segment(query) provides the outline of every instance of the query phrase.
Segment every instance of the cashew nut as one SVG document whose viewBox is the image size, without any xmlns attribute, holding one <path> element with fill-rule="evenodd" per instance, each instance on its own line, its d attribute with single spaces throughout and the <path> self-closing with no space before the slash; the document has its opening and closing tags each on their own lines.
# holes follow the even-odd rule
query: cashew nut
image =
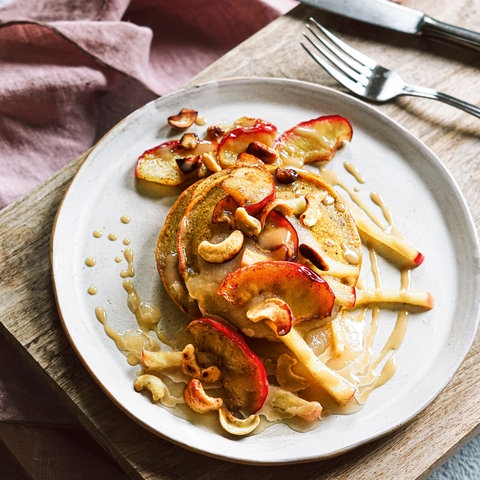
<svg viewBox="0 0 480 480">
<path fill-rule="evenodd" d="M 168 117 L 168 123 L 174 128 L 179 130 L 183 130 L 190 127 L 194 123 L 197 118 L 198 112 L 192 109 L 182 108 L 177 115 L 173 115 Z"/>
<path fill-rule="evenodd" d="M 149 374 L 143 374 L 138 377 L 135 382 L 134 387 L 137 392 L 139 392 L 146 388 L 151 392 L 152 398 L 155 402 L 162 399 L 169 394 L 168 389 L 163 381 L 159 378 L 153 375 Z"/>
<path fill-rule="evenodd" d="M 248 213 L 244 207 L 238 207 L 235 212 L 235 221 L 237 226 L 243 233 L 249 237 L 256 236 L 260 234 L 262 227 L 260 220 L 248 214 Z"/>
<path fill-rule="evenodd" d="M 198 136 L 194 133 L 185 133 L 181 138 L 179 142 L 180 146 L 187 150 L 193 150 L 198 145 L 199 141 Z"/>
<path fill-rule="evenodd" d="M 301 197 L 292 198 L 284 201 L 293 209 L 293 215 L 297 215 L 297 216 L 301 214 L 305 211 L 307 205 L 306 200 L 304 196 L 299 196 Z"/>
<path fill-rule="evenodd" d="M 243 245 L 244 237 L 240 230 L 235 230 L 224 240 L 222 242 L 215 244 L 205 240 L 200 243 L 198 247 L 198 254 L 205 260 L 212 263 L 223 263 L 233 258 L 241 249 Z"/>
<path fill-rule="evenodd" d="M 258 414 L 253 414 L 248 417 L 244 419 L 237 418 L 230 412 L 228 408 L 222 406 L 219 410 L 219 420 L 221 425 L 228 433 L 239 436 L 248 434 L 254 431 L 258 426 L 260 422 L 260 418 Z"/>
<path fill-rule="evenodd" d="M 269 147 L 261 142 L 254 141 L 249 144 L 247 148 L 246 153 L 253 155 L 258 158 L 263 162 L 267 164 L 278 164 L 279 155 L 277 151 L 270 147 Z"/>
<path fill-rule="evenodd" d="M 192 344 L 188 344 L 184 349 L 182 353 L 182 357 L 181 364 L 183 373 L 199 380 L 202 380 L 209 383 L 213 383 L 218 381 L 221 376 L 221 370 L 217 367 L 213 365 L 206 368 L 201 368 L 198 364 L 195 353 L 195 348 Z"/>
<path fill-rule="evenodd" d="M 183 395 L 186 404 L 194 411 L 198 413 L 205 413 L 220 409 L 223 405 L 223 399 L 209 396 L 204 390 L 200 380 L 194 378 L 190 380 L 184 390 Z"/>
<path fill-rule="evenodd" d="M 266 219 L 269 214 L 274 210 L 280 213 L 285 216 L 289 216 L 294 214 L 294 208 L 290 201 L 283 199 L 275 199 L 267 204 L 262 211 L 260 219 L 261 224 L 264 225 Z"/>
<path fill-rule="evenodd" d="M 203 154 L 200 157 L 203 164 L 209 171 L 213 172 L 217 172 L 222 170 L 221 166 L 218 162 L 215 156 L 212 152 L 207 152 Z"/>
<path fill-rule="evenodd" d="M 303 213 L 301 214 L 300 219 L 302 223 L 305 227 L 310 228 L 314 226 L 319 220 L 321 216 L 320 204 L 325 197 L 327 196 L 327 192 L 313 194 L 311 193 L 305 195 L 306 207 Z"/>
<path fill-rule="evenodd" d="M 293 322 L 293 318 L 291 310 L 287 303 L 278 298 L 270 298 L 263 301 L 257 305 L 249 309 L 246 314 L 247 318 L 254 323 L 264 320 L 274 325 L 274 328 L 279 336 L 285 335 L 290 331 Z"/>
</svg>

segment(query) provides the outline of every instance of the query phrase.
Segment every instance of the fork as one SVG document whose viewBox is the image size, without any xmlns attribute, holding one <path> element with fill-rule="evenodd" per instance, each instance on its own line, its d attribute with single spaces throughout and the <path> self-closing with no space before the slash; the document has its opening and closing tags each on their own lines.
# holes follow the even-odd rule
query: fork
<svg viewBox="0 0 480 480">
<path fill-rule="evenodd" d="M 457 98 L 430 88 L 408 85 L 403 81 L 397 73 L 380 65 L 375 61 L 345 43 L 321 25 L 314 19 L 310 17 L 305 26 L 309 33 L 302 33 L 308 44 L 300 42 L 302 46 L 311 57 L 330 75 L 346 88 L 358 96 L 371 101 L 382 103 L 403 95 L 417 96 L 441 101 L 480 118 L 480 108 Z"/>
</svg>

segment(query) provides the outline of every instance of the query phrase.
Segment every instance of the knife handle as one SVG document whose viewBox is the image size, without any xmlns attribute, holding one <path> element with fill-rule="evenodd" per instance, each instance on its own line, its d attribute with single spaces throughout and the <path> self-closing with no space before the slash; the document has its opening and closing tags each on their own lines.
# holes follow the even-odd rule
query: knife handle
<svg viewBox="0 0 480 480">
<path fill-rule="evenodd" d="M 450 41 L 462 46 L 465 46 L 480 51 L 480 33 L 469 30 L 442 22 L 426 15 L 425 15 L 423 24 L 422 24 L 421 29 L 422 33 L 436 38 Z"/>
</svg>

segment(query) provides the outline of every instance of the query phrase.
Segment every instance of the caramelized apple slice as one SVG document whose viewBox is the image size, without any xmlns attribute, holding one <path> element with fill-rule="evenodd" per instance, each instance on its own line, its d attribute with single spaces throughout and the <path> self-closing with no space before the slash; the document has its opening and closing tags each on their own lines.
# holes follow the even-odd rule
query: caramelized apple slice
<svg viewBox="0 0 480 480">
<path fill-rule="evenodd" d="M 272 251 L 272 252 L 282 248 L 285 253 L 283 260 L 291 261 L 296 258 L 298 250 L 298 236 L 296 231 L 286 217 L 273 210 L 267 216 L 261 232 L 258 238 L 258 245 L 263 250 Z"/>
<path fill-rule="evenodd" d="M 265 368 L 261 361 L 248 346 L 240 335 L 221 322 L 208 318 L 203 318 L 192 321 L 187 328 L 193 337 L 198 350 L 211 353 L 217 357 L 218 365 L 222 372 L 222 381 L 226 394 L 225 402 L 232 411 L 237 411 L 246 417 L 258 411 L 262 406 L 268 393 L 268 381 Z"/>
<path fill-rule="evenodd" d="M 247 151 L 249 145 L 253 142 L 258 142 L 268 147 L 272 146 L 277 133 L 276 127 L 272 124 L 262 120 L 256 120 L 256 124 L 235 128 L 226 134 L 221 140 L 218 145 L 217 153 L 217 157 L 220 163 L 224 167 L 230 167 L 234 165 L 239 154 Z"/>
<path fill-rule="evenodd" d="M 244 267 L 228 275 L 218 289 L 218 293 L 234 306 L 240 306 L 252 302 L 252 306 L 249 310 L 255 320 L 256 305 L 261 305 L 260 312 L 266 301 L 271 298 L 278 298 L 287 304 L 293 316 L 294 322 L 303 319 L 324 318 L 329 316 L 334 302 L 334 295 L 326 282 L 305 266 L 291 262 L 263 262 Z M 286 325 L 284 321 L 277 323 L 266 318 L 265 323 L 277 333 L 277 338 L 283 342 L 303 365 L 307 368 L 313 385 L 317 385 L 332 397 L 336 404 L 344 406 L 354 397 L 356 389 L 337 373 L 327 367 L 314 353 L 294 326 L 284 333 Z M 260 314 L 264 316 L 265 308 Z M 279 313 L 277 308 L 274 317 Z M 283 330 L 278 334 L 279 327 Z"/>
<path fill-rule="evenodd" d="M 179 143 L 179 140 L 172 140 L 161 144 L 151 149 L 145 151 L 138 159 L 136 164 L 135 173 L 137 178 L 166 185 L 180 185 L 184 180 L 184 176 L 175 161 L 176 156 L 174 152 Z"/>
<path fill-rule="evenodd" d="M 215 150 L 215 145 L 209 141 L 199 140 L 193 148 L 186 148 L 182 145 L 180 140 L 170 140 L 144 152 L 138 159 L 136 164 L 135 173 L 137 178 L 156 183 L 173 186 L 183 184 L 189 180 L 195 175 L 196 168 L 195 157 Z M 189 171 L 182 171 L 179 165 L 187 165 Z"/>
<path fill-rule="evenodd" d="M 347 308 L 352 308 L 356 306 L 356 295 L 357 291 L 355 287 L 344 284 L 334 277 L 324 275 L 323 277 L 327 282 L 334 293 L 335 297 L 335 304 Z"/>
<path fill-rule="evenodd" d="M 235 212 L 239 205 L 236 202 L 230 195 L 228 195 L 220 200 L 215 206 L 213 211 L 211 220 L 212 224 L 224 223 L 231 226 L 234 224 L 234 216 Z"/>
<path fill-rule="evenodd" d="M 304 163 L 323 162 L 331 160 L 339 148 L 343 146 L 344 142 L 349 142 L 352 137 L 352 126 L 346 118 L 338 115 L 332 115 L 330 116 L 322 116 L 308 121 L 302 122 L 283 133 L 275 142 L 274 148 L 278 152 L 283 164 L 301 167 Z"/>
<path fill-rule="evenodd" d="M 272 176 L 265 170 L 261 168 L 251 167 L 234 168 L 226 177 L 222 183 L 222 187 L 227 194 L 231 196 L 239 207 L 244 207 L 248 214 L 253 215 L 257 213 L 269 202 L 275 198 L 275 184 Z"/>
<path fill-rule="evenodd" d="M 291 309 L 294 319 L 294 324 L 305 320 L 326 318 L 330 315 L 335 301 L 335 297 L 327 282 L 309 268 L 304 265 L 286 261 L 267 261 L 245 266 L 227 275 L 216 292 L 234 306 L 240 306 L 252 302 L 258 302 L 265 299 L 278 298 L 284 301 Z"/>
</svg>

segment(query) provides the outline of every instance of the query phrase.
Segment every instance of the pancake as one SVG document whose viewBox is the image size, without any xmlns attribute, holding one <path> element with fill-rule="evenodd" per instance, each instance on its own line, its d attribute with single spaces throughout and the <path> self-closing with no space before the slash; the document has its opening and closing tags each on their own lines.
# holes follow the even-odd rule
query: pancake
<svg viewBox="0 0 480 480">
<path fill-rule="evenodd" d="M 244 331 L 249 330 L 255 336 L 273 337 L 271 329 L 259 322 L 254 328 L 241 309 L 233 309 L 217 292 L 218 287 L 227 275 L 253 261 L 286 260 L 279 256 L 278 248 L 275 252 L 265 249 L 264 242 L 260 245 L 259 236 L 245 235 L 241 249 L 231 259 L 213 263 L 204 259 L 199 253 L 199 245 L 205 241 L 218 245 L 239 227 L 235 222 L 212 222 L 216 210 L 229 195 L 223 187 L 225 179 L 233 174 L 234 168 L 215 173 L 191 186 L 182 194 L 174 205 L 159 236 L 156 250 L 157 266 L 167 291 L 175 303 L 185 312 L 192 316 L 200 314 L 225 318 Z M 295 202 L 303 200 L 304 207 L 293 213 L 285 209 L 286 218 L 298 236 L 299 249 L 292 261 L 305 264 L 317 273 L 349 286 L 355 286 L 358 279 L 362 256 L 361 241 L 353 219 L 340 195 L 315 174 L 301 170 L 296 170 L 296 179 L 290 183 L 277 182 L 273 168 L 271 175 L 275 182 L 276 201 Z M 257 167 L 251 166 L 252 172 L 244 190 L 257 190 L 251 180 Z M 260 212 L 250 218 L 260 223 L 264 221 Z M 309 215 L 313 218 L 302 218 Z"/>
</svg>

